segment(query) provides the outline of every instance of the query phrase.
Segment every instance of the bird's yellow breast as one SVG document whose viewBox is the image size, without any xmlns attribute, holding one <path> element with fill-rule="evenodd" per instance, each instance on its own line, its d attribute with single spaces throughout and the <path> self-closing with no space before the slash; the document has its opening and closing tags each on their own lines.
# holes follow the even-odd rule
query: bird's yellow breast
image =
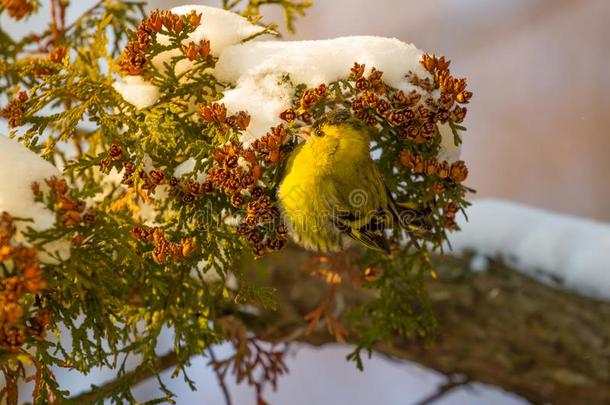
<svg viewBox="0 0 610 405">
<path fill-rule="evenodd" d="M 279 196 L 285 209 L 297 208 L 302 209 L 311 206 L 319 207 L 320 203 L 319 199 L 328 191 L 330 181 L 342 183 L 348 183 L 355 175 L 355 169 L 370 162 L 369 138 L 367 134 L 356 130 L 347 124 L 339 126 L 323 126 L 324 137 L 313 137 L 305 143 L 300 144 L 293 152 L 288 161 L 285 174 L 279 189 Z"/>
<path fill-rule="evenodd" d="M 278 194 L 284 216 L 292 230 L 296 240 L 307 247 L 322 250 L 336 250 L 341 248 L 342 236 L 333 225 L 332 218 L 337 200 L 342 194 L 349 195 L 353 188 L 362 187 L 362 180 L 361 173 L 369 171 L 374 164 L 371 159 L 368 134 L 349 125 L 322 126 L 324 135 L 320 137 L 314 136 L 306 142 L 298 146 L 289 157 L 284 177 L 279 187 Z M 381 195 L 376 189 L 374 195 Z"/>
</svg>

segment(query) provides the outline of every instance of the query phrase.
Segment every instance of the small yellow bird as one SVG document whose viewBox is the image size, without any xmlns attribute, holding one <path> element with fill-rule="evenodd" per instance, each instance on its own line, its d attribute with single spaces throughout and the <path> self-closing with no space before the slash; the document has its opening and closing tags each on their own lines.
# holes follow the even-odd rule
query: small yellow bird
<svg viewBox="0 0 610 405">
<path fill-rule="evenodd" d="M 370 130 L 356 119 L 346 110 L 337 110 L 327 114 L 311 127 L 299 134 L 306 140 L 297 146 L 288 159 L 285 174 L 279 186 L 278 195 L 284 218 L 295 241 L 308 249 L 320 251 L 338 251 L 344 249 L 351 238 L 370 248 L 389 253 L 391 248 L 383 230 L 396 223 L 408 230 L 424 229 L 427 224 L 422 214 L 407 204 L 397 204 L 390 193 L 379 170 L 370 155 Z"/>
</svg>

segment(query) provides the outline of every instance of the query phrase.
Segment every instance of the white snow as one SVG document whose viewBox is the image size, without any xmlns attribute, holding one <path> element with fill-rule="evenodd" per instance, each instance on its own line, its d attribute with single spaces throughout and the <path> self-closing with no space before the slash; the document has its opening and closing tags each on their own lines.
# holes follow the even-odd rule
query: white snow
<svg viewBox="0 0 610 405">
<path fill-rule="evenodd" d="M 187 174 L 193 173 L 195 169 L 196 162 L 194 158 L 189 158 L 175 168 L 174 175 L 175 177 L 179 178 Z M 194 180 L 201 183 L 207 179 L 207 172 L 202 172 L 196 171 Z"/>
<path fill-rule="evenodd" d="M 346 77 L 355 62 L 366 64 L 368 71 L 373 67 L 384 72 L 383 79 L 389 85 L 407 90 L 412 88 L 404 76 L 411 70 L 421 77 L 430 76 L 420 63 L 422 52 L 413 45 L 405 43 L 395 38 L 388 38 L 369 36 L 351 36 L 326 40 L 306 41 L 270 41 L 245 43 L 227 48 L 223 53 L 217 65 L 216 74 L 221 81 L 236 82 L 238 78 L 266 73 L 287 73 L 295 84 L 303 83 L 311 87 L 337 80 Z"/>
<path fill-rule="evenodd" d="M 225 104 L 229 113 L 234 114 L 240 111 L 247 111 L 251 117 L 250 124 L 241 139 L 242 143 L 247 146 L 255 140 L 265 135 L 272 127 L 281 123 L 279 116 L 281 112 L 290 107 L 294 93 L 294 88 L 292 84 L 284 79 L 281 74 L 272 72 L 270 73 L 251 76 L 247 75 L 239 79 L 234 89 L 225 90 L 224 97 L 218 102 Z"/>
<path fill-rule="evenodd" d="M 501 258 L 516 269 L 536 278 L 594 298 L 610 300 L 610 224 L 565 214 L 555 213 L 507 201 L 489 199 L 476 201 L 466 211 L 469 221 L 460 215 L 457 221 L 462 230 L 451 234 L 449 238 L 454 251 L 461 252 L 470 250 L 484 256 Z"/>
<path fill-rule="evenodd" d="M 260 26 L 253 24 L 245 18 L 235 13 L 218 8 L 200 5 L 185 5 L 170 9 L 174 14 L 183 15 L 188 14 L 192 11 L 202 15 L 201 23 L 195 31 L 191 33 L 185 43 L 186 44 L 192 41 L 196 43 L 202 40 L 206 39 L 210 41 L 210 47 L 212 55 L 217 56 L 227 47 L 231 45 L 237 44 L 246 39 L 262 32 L 264 28 Z M 163 42 L 160 37 L 159 42 Z"/>
<path fill-rule="evenodd" d="M 160 95 L 159 88 L 156 86 L 148 82 L 141 76 L 126 76 L 121 79 L 121 81 L 113 84 L 114 89 L 128 102 L 135 106 L 137 109 L 141 109 L 149 107 L 156 103 Z"/>
<path fill-rule="evenodd" d="M 0 135 L 0 212 L 7 212 L 13 217 L 31 219 L 33 222 L 20 221 L 16 222 L 17 230 L 16 240 L 22 243 L 26 243 L 23 233 L 29 227 L 37 231 L 42 231 L 52 228 L 55 224 L 55 214 L 48 209 L 41 203 L 35 202 L 32 190 L 32 183 L 39 182 L 42 191 L 46 189 L 45 178 L 60 177 L 61 173 L 56 167 L 16 141 Z M 60 241 L 56 243 L 49 243 L 45 248 L 50 252 L 58 253 L 63 258 L 67 258 L 69 254 L 69 245 Z M 52 261 L 47 255 L 40 255 L 42 261 Z"/>
<path fill-rule="evenodd" d="M 483 272 L 487 270 L 488 268 L 489 262 L 489 258 L 484 255 L 480 254 L 475 254 L 472 259 L 470 263 L 470 269 L 474 272 Z"/>
<path fill-rule="evenodd" d="M 225 91 L 225 97 L 219 102 L 224 103 L 231 114 L 246 109 L 251 115 L 251 123 L 242 141 L 246 144 L 264 135 L 272 127 L 281 123 L 279 115 L 283 110 L 290 108 L 295 85 L 302 84 L 313 87 L 323 83 L 328 83 L 347 77 L 355 62 L 366 64 L 368 73 L 373 67 L 384 72 L 383 80 L 391 86 L 408 91 L 416 88 L 409 83 L 406 76 L 410 70 L 422 77 L 430 76 L 420 63 L 422 52 L 413 45 L 405 43 L 397 39 L 368 36 L 352 36 L 326 40 L 308 41 L 269 41 L 249 42 L 229 47 L 221 54 L 215 70 L 216 77 L 221 81 L 234 85 L 234 90 Z"/>
<path fill-rule="evenodd" d="M 454 136 L 451 128 L 448 123 L 443 124 L 439 124 L 439 131 L 441 135 L 441 143 L 439 152 L 438 156 L 438 160 L 441 161 L 445 160 L 452 163 L 460 159 L 461 151 L 461 145 L 455 145 Z"/>
</svg>

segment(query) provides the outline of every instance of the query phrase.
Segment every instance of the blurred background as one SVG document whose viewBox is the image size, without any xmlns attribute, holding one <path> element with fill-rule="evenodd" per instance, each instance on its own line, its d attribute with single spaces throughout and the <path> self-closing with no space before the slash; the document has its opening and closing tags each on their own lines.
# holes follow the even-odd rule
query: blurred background
<svg viewBox="0 0 610 405">
<path fill-rule="evenodd" d="M 610 0 L 430 0 L 425 2 L 413 0 L 317 0 L 306 17 L 298 21 L 296 35 L 286 34 L 285 40 L 322 39 L 348 35 L 374 35 L 396 37 L 423 50 L 447 56 L 452 62 L 454 76 L 467 76 L 474 95 L 466 122 L 468 130 L 464 138 L 463 158 L 471 171 L 466 184 L 477 190 L 477 198 L 494 197 L 509 199 L 552 210 L 588 217 L 602 221 L 610 222 L 610 132 Z M 281 380 L 278 393 L 268 397 L 273 404 L 291 403 L 412 404 L 431 395 L 444 383 L 444 377 L 414 364 L 396 363 L 376 355 L 362 374 L 343 359 L 349 349 L 339 346 L 320 349 L 294 346 L 296 355 L 289 360 L 291 375 Z M 192 394 L 180 378 L 169 383 L 173 390 L 183 387 L 177 403 L 223 404 L 220 390 L 204 359 L 196 359 L 191 373 L 201 390 Z M 434 404 L 517 404 L 526 402 L 498 389 L 474 384 L 454 390 Z M 255 396 L 242 386 L 233 398 L 235 404 L 252 404 Z M 149 8 L 168 8 L 197 1 L 152 1 Z M 82 377 L 65 375 L 66 380 L 74 392 L 85 389 Z M 140 387 L 137 394 L 143 399 L 151 397 L 155 381 Z M 36 17 L 25 25 L 3 21 L 3 25 L 27 32 L 29 24 L 38 24 Z M 91 0 L 73 1 L 75 14 L 89 7 Z M 281 21 L 283 17 L 269 8 L 266 21 Z M 221 1 L 201 1 L 197 3 L 218 6 Z M 96 378 L 103 380 L 108 374 L 100 373 Z"/>
</svg>

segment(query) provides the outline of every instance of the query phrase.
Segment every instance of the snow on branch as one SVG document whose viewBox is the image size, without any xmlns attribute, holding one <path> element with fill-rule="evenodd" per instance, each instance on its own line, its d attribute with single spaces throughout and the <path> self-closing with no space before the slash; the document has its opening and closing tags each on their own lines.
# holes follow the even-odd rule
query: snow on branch
<svg viewBox="0 0 610 405">
<path fill-rule="evenodd" d="M 41 202 L 36 200 L 33 188 L 37 186 L 47 189 L 45 180 L 53 178 L 59 178 L 61 175 L 58 169 L 50 163 L 26 148 L 15 140 L 0 135 L 0 213 L 4 212 L 15 218 L 24 219 L 15 222 L 16 232 L 13 239 L 22 243 L 28 241 L 24 234 L 30 228 L 39 232 L 53 228 L 56 224 L 56 215 Z M 51 253 L 56 253 L 65 258 L 70 255 L 68 245 L 60 241 L 50 242 L 46 247 Z M 43 254 L 40 259 L 50 261 L 49 256 Z"/>
<path fill-rule="evenodd" d="M 242 141 L 246 146 L 265 135 L 269 129 L 281 123 L 280 113 L 291 107 L 292 98 L 298 85 L 313 87 L 338 81 L 346 76 L 355 62 L 367 66 L 366 75 L 374 68 L 384 72 L 384 82 L 390 86 L 408 93 L 412 91 L 422 92 L 421 88 L 410 81 L 410 72 L 423 79 L 432 77 L 420 62 L 424 53 L 414 45 L 392 38 L 368 36 L 353 36 L 314 41 L 261 41 L 253 40 L 241 43 L 244 39 L 265 33 L 262 29 L 235 13 L 204 6 L 181 6 L 170 11 L 178 15 L 186 15 L 193 12 L 202 14 L 200 26 L 183 41 L 183 45 L 208 41 L 212 55 L 218 57 L 215 67 L 209 69 L 219 81 L 229 85 L 219 102 L 225 105 L 229 114 L 247 111 L 251 117 L 250 124 L 242 136 Z M 125 76 L 114 88 L 129 102 L 138 108 L 146 108 L 154 105 L 160 95 L 157 87 L 138 76 Z M 450 164 L 460 158 L 460 146 L 455 144 L 453 132 L 447 123 L 438 126 L 442 136 L 442 147 L 439 153 L 440 160 L 447 160 Z M 153 66 L 160 69 L 180 53 L 180 49 L 171 49 L 152 58 Z M 181 75 L 193 68 L 193 62 L 183 59 L 175 65 L 175 75 Z M 167 37 L 160 35 L 158 39 L 163 45 L 170 46 Z"/>
<path fill-rule="evenodd" d="M 555 213 L 507 201 L 489 199 L 476 201 L 465 211 L 469 220 L 459 215 L 457 223 L 463 231 L 451 234 L 449 240 L 455 252 L 473 251 L 480 255 L 501 258 L 517 269 L 540 280 L 558 285 L 585 295 L 610 301 L 610 224 L 565 214 Z"/>
</svg>

